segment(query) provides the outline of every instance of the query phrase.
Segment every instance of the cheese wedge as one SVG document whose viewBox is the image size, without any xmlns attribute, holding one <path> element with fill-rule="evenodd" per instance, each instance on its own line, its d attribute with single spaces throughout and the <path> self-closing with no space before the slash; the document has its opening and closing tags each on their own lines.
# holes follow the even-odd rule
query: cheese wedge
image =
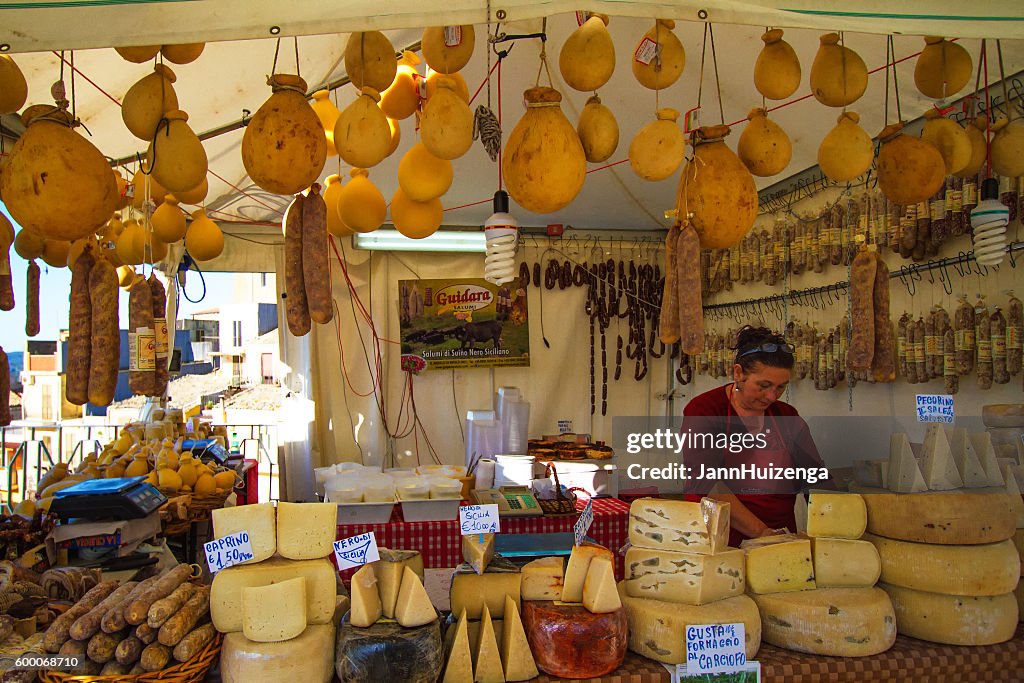
<svg viewBox="0 0 1024 683">
<path fill-rule="evenodd" d="M 417 551 L 379 548 L 380 560 L 371 564 L 378 583 L 378 589 L 381 599 L 383 617 L 394 618 L 396 605 L 404 573 L 404 569 L 408 567 L 414 571 L 422 581 L 424 574 L 422 555 Z"/>
<path fill-rule="evenodd" d="M 315 559 L 330 556 L 333 551 L 333 544 L 337 538 L 337 503 L 291 503 L 280 501 L 277 507 L 277 553 L 286 558 L 297 560 Z"/>
<path fill-rule="evenodd" d="M 943 427 L 938 424 L 930 424 L 927 429 L 923 446 L 923 452 L 920 467 L 925 483 L 929 490 L 951 490 L 963 487 L 963 482 L 953 457 L 950 445 Z"/>
<path fill-rule="evenodd" d="M 423 584 L 415 573 L 409 567 L 405 567 L 401 586 L 395 610 L 395 618 L 402 627 L 411 628 L 427 624 L 437 619 L 437 613 L 431 602 Z"/>
<path fill-rule="evenodd" d="M 505 680 L 509 682 L 531 680 L 539 675 L 537 667 L 528 642 L 518 609 L 512 598 L 506 595 L 504 626 L 500 637 L 501 643 L 501 658 Z"/>
<path fill-rule="evenodd" d="M 1005 483 L 1005 488 L 1010 507 L 1014 514 L 1016 521 L 1016 529 L 1024 528 L 1024 500 L 1021 496 L 1021 490 L 1015 473 L 1018 467 L 1011 464 L 1004 464 L 1002 473 Z"/>
<path fill-rule="evenodd" d="M 922 492 L 927 491 L 927 486 L 911 449 L 908 437 L 905 433 L 892 433 L 890 441 L 890 457 L 888 466 L 887 485 L 890 490 L 901 493 Z"/>
<path fill-rule="evenodd" d="M 951 450 L 964 486 L 968 488 L 978 488 L 988 486 L 988 477 L 977 456 L 968 432 L 965 428 L 955 428 L 950 439 Z"/>
<path fill-rule="evenodd" d="M 991 434 L 987 432 L 970 433 L 969 438 L 980 464 L 986 475 L 988 486 L 996 487 L 1005 485 L 1005 481 L 996 457 L 995 450 L 991 438 Z"/>
<path fill-rule="evenodd" d="M 810 590 L 816 588 L 810 541 L 806 539 L 786 540 L 776 543 L 768 542 L 758 545 L 744 543 L 746 570 L 746 581 L 748 592 L 764 594 L 806 590 Z M 770 541 L 770 536 L 762 539 L 749 539 L 757 541 Z"/>
<path fill-rule="evenodd" d="M 494 555 L 494 534 L 488 533 L 486 534 L 479 534 L 463 535 L 461 538 L 463 559 L 479 574 L 483 574 Z"/>
<path fill-rule="evenodd" d="M 811 492 L 808 507 L 807 535 L 811 537 L 825 537 L 857 539 L 864 533 L 867 523 L 867 510 L 863 498 L 857 494 L 843 493 Z"/>
<path fill-rule="evenodd" d="M 442 683 L 473 683 L 474 674 L 472 656 L 469 642 L 466 611 L 463 610 L 455 627 L 455 631 L 449 651 Z"/>
<path fill-rule="evenodd" d="M 618 595 L 614 573 L 614 567 L 611 559 L 604 557 L 599 557 L 592 560 L 585 578 L 582 600 L 584 607 L 592 613 L 600 614 L 613 612 L 621 608 L 621 601 Z"/>
<path fill-rule="evenodd" d="M 306 612 L 306 581 L 302 576 L 282 582 L 265 586 L 247 587 L 242 589 L 242 620 L 244 636 L 253 642 L 282 642 L 299 636 L 307 627 Z"/>
<path fill-rule="evenodd" d="M 381 602 L 377 587 L 378 583 L 371 565 L 365 565 L 353 574 L 350 586 L 351 605 L 349 622 L 354 626 L 364 628 L 371 626 L 382 616 Z"/>
<path fill-rule="evenodd" d="M 523 566 L 521 570 L 522 577 L 521 600 L 561 600 L 564 582 L 564 560 L 560 557 L 545 557 L 530 562 Z"/>
<path fill-rule="evenodd" d="M 597 557 L 603 557 L 613 561 L 613 554 L 609 549 L 593 544 L 573 546 L 567 566 L 562 590 L 561 601 L 566 602 L 578 603 L 582 601 L 585 579 L 592 560 Z"/>
<path fill-rule="evenodd" d="M 474 662 L 474 683 L 505 683 L 501 658 L 489 610 L 485 606 L 483 610 L 479 635 Z"/>
</svg>

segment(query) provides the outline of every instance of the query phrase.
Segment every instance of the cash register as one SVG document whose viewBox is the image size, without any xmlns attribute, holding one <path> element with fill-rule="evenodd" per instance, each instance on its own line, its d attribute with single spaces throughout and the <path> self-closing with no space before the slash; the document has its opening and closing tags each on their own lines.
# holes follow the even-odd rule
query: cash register
<svg viewBox="0 0 1024 683">
<path fill-rule="evenodd" d="M 114 519 L 137 519 L 146 517 L 161 507 L 168 500 L 157 488 L 145 482 L 145 477 L 108 478 L 84 481 L 56 492 L 50 510 L 63 521 L 71 519 L 91 520 Z"/>
</svg>

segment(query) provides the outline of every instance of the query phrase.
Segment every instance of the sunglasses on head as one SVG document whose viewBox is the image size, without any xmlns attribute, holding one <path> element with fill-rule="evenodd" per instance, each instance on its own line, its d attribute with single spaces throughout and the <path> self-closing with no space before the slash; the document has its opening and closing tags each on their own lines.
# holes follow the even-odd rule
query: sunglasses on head
<svg viewBox="0 0 1024 683">
<path fill-rule="evenodd" d="M 793 355 L 795 348 L 792 344 L 782 343 L 766 342 L 740 353 L 738 357 L 743 357 L 757 353 L 770 353 L 781 352 L 789 355 Z"/>
</svg>

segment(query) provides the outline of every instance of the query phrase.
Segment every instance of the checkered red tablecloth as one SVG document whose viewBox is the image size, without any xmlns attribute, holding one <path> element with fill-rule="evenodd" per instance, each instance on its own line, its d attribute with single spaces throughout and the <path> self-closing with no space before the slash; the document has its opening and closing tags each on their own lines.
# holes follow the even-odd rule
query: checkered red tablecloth
<svg viewBox="0 0 1024 683">
<path fill-rule="evenodd" d="M 396 505 L 390 523 L 338 525 L 338 540 L 373 531 L 379 546 L 400 549 L 419 550 L 423 556 L 425 568 L 448 568 L 457 566 L 463 561 L 458 520 L 422 522 L 405 522 L 401 514 L 401 506 Z M 623 557 L 617 553 L 627 540 L 629 504 L 614 498 L 594 498 L 594 520 L 589 532 L 590 537 L 616 552 L 616 572 L 618 579 L 623 576 Z M 501 533 L 541 533 L 572 532 L 577 515 L 562 516 L 520 517 L 503 517 L 501 521 Z M 578 510 L 582 510 L 587 500 L 581 499 L 576 501 Z M 347 582 L 352 570 L 341 573 Z"/>
</svg>

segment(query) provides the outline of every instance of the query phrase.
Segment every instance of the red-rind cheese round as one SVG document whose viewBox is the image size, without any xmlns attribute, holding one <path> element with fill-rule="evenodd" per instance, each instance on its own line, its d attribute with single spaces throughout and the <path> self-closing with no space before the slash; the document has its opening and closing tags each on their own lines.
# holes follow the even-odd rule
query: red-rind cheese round
<svg viewBox="0 0 1024 683">
<path fill-rule="evenodd" d="M 581 605 L 547 601 L 523 601 L 522 606 L 522 618 L 530 648 L 534 655 L 538 668 L 549 675 L 575 679 L 600 677 L 617 669 L 625 659 L 628 636 L 627 616 L 623 608 L 611 613 L 592 614 Z"/>
</svg>

